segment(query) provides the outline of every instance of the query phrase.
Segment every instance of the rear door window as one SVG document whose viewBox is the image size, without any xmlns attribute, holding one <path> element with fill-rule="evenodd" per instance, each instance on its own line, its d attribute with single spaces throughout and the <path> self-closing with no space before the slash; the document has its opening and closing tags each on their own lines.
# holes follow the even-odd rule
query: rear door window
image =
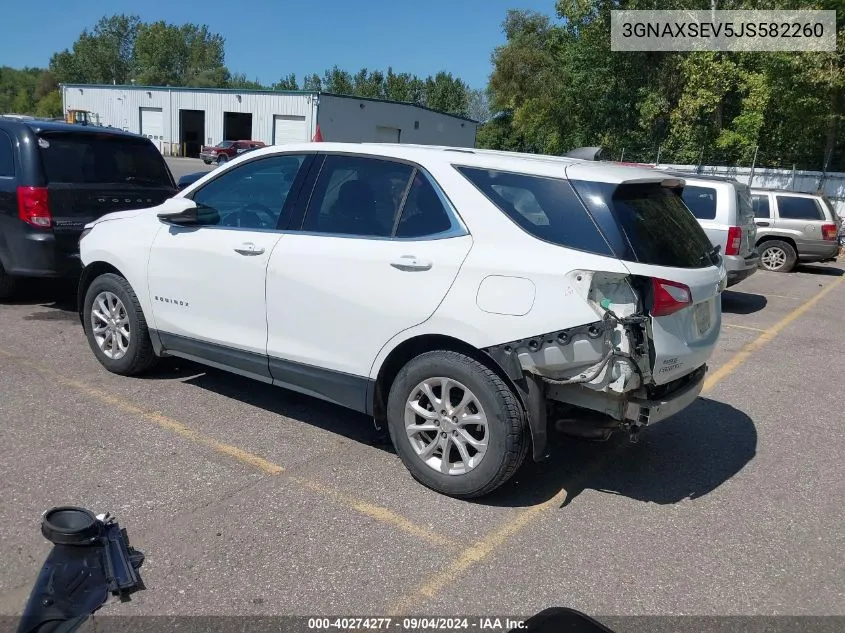
<svg viewBox="0 0 845 633">
<path fill-rule="evenodd" d="M 713 220 L 716 218 L 717 204 L 717 190 L 714 188 L 688 185 L 684 187 L 682 196 L 686 205 L 692 212 L 696 218 L 704 220 Z"/>
<path fill-rule="evenodd" d="M 42 133 L 39 140 L 40 154 L 47 181 L 53 183 L 94 184 L 114 184 L 144 186 L 173 187 L 173 182 L 163 157 L 153 144 L 144 139 L 125 136 L 69 133 Z"/>
<path fill-rule="evenodd" d="M 552 244 L 606 256 L 611 256 L 613 252 L 591 216 L 579 200 L 568 180 L 469 167 L 457 166 L 458 171 L 471 182 L 494 204 L 517 225 L 531 235 Z"/>
<path fill-rule="evenodd" d="M 6 178 L 15 176 L 15 169 L 13 147 L 11 139 L 5 131 L 0 130 L 0 177 Z"/>
<path fill-rule="evenodd" d="M 349 236 L 391 237 L 402 202 L 407 192 L 414 168 L 408 164 L 377 158 L 337 155 L 327 155 L 314 187 L 302 227 L 302 231 Z"/>
<path fill-rule="evenodd" d="M 816 200 L 812 198 L 789 196 L 783 196 L 777 195 L 777 202 L 778 214 L 781 219 L 810 220 L 824 220 L 824 215 Z"/>
<path fill-rule="evenodd" d="M 769 200 L 768 195 L 752 195 L 752 206 L 754 214 L 756 218 L 771 218 Z"/>
</svg>

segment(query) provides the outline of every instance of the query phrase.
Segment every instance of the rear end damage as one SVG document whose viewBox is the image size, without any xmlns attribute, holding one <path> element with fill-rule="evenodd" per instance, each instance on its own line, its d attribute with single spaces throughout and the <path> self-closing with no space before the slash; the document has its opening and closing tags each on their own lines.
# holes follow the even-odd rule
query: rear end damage
<svg viewBox="0 0 845 633">
<path fill-rule="evenodd" d="M 692 296 L 683 296 L 683 285 L 655 278 L 577 269 L 567 275 L 566 292 L 587 302 L 597 315 L 594 322 L 509 342 L 484 349 L 519 387 L 526 402 L 534 444 L 534 457 L 537 461 L 545 456 L 546 426 L 551 422 L 563 433 L 593 439 L 607 439 L 615 430 L 626 429 L 632 441 L 636 441 L 641 428 L 671 416 L 691 404 L 701 391 L 706 368 L 703 364 L 663 384 L 654 376 L 656 359 L 654 325 L 659 316 L 689 308 Z"/>
</svg>

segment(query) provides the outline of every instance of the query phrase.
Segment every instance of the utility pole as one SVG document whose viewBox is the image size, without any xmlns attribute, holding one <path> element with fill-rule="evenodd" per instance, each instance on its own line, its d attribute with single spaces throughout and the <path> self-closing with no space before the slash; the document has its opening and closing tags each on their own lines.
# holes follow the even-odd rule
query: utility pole
<svg viewBox="0 0 845 633">
<path fill-rule="evenodd" d="M 749 177 L 748 185 L 752 187 L 752 183 L 756 162 L 757 155 L 758 153 L 759 145 L 756 145 Z"/>
</svg>

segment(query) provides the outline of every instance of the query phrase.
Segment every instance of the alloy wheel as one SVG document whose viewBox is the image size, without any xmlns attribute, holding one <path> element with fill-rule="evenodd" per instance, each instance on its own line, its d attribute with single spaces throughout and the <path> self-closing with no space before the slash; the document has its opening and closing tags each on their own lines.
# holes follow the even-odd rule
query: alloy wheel
<svg viewBox="0 0 845 633">
<path fill-rule="evenodd" d="M 488 419 L 478 399 L 465 385 L 446 377 L 434 377 L 422 381 L 411 392 L 405 405 L 405 427 L 411 446 L 419 458 L 430 468 L 444 475 L 462 475 L 476 468 L 485 456 L 489 439 Z"/>
<path fill-rule="evenodd" d="M 91 314 L 91 323 L 93 335 L 97 345 L 104 355 L 113 360 L 118 360 L 124 357 L 128 350 L 131 334 L 129 318 L 125 306 L 117 295 L 109 291 L 103 291 L 98 294 L 93 303 Z"/>
</svg>

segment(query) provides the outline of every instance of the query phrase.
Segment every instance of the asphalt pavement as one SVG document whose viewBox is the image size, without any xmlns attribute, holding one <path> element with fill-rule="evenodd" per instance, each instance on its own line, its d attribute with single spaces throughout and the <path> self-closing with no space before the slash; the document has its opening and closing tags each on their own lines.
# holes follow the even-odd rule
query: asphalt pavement
<svg viewBox="0 0 845 633">
<path fill-rule="evenodd" d="M 0 522 L 0 614 L 19 614 L 50 545 L 38 532 L 40 513 L 54 505 L 71 504 L 114 513 L 147 558 L 141 572 L 147 588 L 125 603 L 111 601 L 99 612 L 104 615 L 529 614 L 551 606 L 569 606 L 597 616 L 658 615 L 845 615 L 845 471 L 845 441 L 841 389 L 845 368 L 845 265 L 819 263 L 788 275 L 760 272 L 725 293 L 722 336 L 712 360 L 706 391 L 688 410 L 643 432 L 637 445 L 620 436 L 600 444 L 554 436 L 551 460 L 528 465 L 497 493 L 475 502 L 457 501 L 416 484 L 390 448 L 379 444 L 370 419 L 316 400 L 185 361 L 167 360 L 156 375 L 127 379 L 107 373 L 93 357 L 73 308 L 73 290 L 58 283 L 33 283 L 23 299 L 0 305 L 0 448 Z M 198 163 L 173 158 L 171 169 L 193 171 Z"/>
</svg>

